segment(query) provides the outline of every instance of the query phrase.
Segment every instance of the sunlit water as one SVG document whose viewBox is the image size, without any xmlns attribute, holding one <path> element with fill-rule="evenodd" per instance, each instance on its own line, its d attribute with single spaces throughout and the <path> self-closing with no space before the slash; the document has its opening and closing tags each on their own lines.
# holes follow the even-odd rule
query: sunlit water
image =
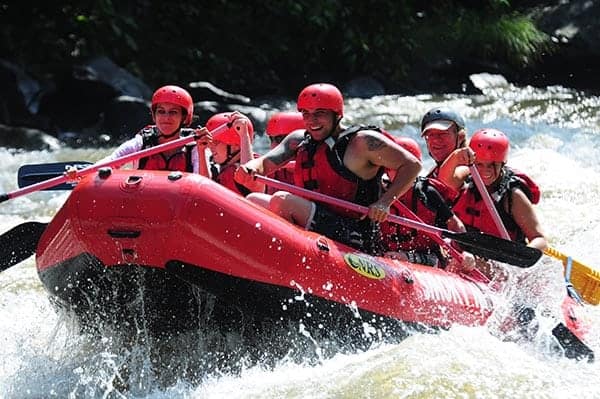
<svg viewBox="0 0 600 399">
<path fill-rule="evenodd" d="M 215 372 L 193 379 L 173 375 L 168 382 L 159 380 L 155 369 L 170 366 L 152 364 L 151 357 L 142 344 L 125 348 L 110 335 L 93 341 L 80 335 L 65 316 L 56 313 L 36 275 L 34 258 L 0 273 L 0 396 L 10 398 L 86 397 L 187 398 L 356 398 L 516 398 L 600 398 L 600 365 L 564 359 L 553 354 L 548 330 L 553 326 L 552 319 L 541 320 L 540 332 L 531 343 L 504 342 L 489 332 L 497 331 L 497 319 L 493 317 L 488 326 L 480 328 L 456 327 L 436 335 L 416 334 L 398 344 L 382 344 L 362 353 L 340 354 L 309 364 L 283 359 L 273 367 L 252 364 L 233 373 Z M 349 99 L 346 112 L 350 121 L 383 126 L 395 134 L 405 134 L 418 140 L 418 120 L 433 105 L 444 104 L 453 106 L 466 116 L 469 133 L 485 126 L 499 128 L 509 135 L 512 144 L 509 164 L 529 173 L 543 189 L 543 199 L 536 209 L 553 246 L 590 266 L 600 267 L 600 247 L 596 239 L 600 234 L 598 204 L 600 200 L 600 99 L 558 87 L 543 90 L 508 86 L 491 90 L 480 96 L 452 95 L 442 97 L 420 96 L 415 97 L 385 96 L 365 100 Z M 526 297 L 540 309 L 556 310 L 562 293 L 562 267 L 558 261 L 545 257 L 542 262 L 528 270 L 511 269 L 514 280 L 527 273 L 533 281 L 544 283 L 516 287 L 507 294 L 507 302 L 515 296 Z M 67 192 L 39 192 L 0 204 L 0 233 L 26 220 L 48 221 L 68 196 Z M 14 153 L 0 148 L 3 167 L 0 173 L 0 192 L 7 192 L 16 189 L 16 171 L 21 164 L 74 160 L 98 160 L 107 150 L 64 150 L 57 153 L 41 152 Z M 588 339 L 591 347 L 600 353 L 600 308 L 588 305 L 583 309 L 592 326 Z M 187 354 L 192 368 L 198 352 L 190 349 Z M 265 140 L 259 137 L 256 148 L 264 148 Z M 427 159 L 426 170 L 433 165 Z M 301 326 L 291 326 L 301 333 Z"/>
</svg>

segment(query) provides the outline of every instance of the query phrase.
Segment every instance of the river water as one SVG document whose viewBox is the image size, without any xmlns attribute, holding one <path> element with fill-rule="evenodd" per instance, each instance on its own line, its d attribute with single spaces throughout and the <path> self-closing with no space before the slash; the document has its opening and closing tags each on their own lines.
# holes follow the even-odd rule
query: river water
<svg viewBox="0 0 600 399">
<path fill-rule="evenodd" d="M 549 321 L 541 321 L 539 333 L 531 343 L 519 343 L 498 339 L 493 317 L 488 326 L 477 328 L 455 327 L 436 335 L 416 334 L 399 343 L 378 345 L 365 352 L 340 354 L 311 363 L 281 360 L 273 367 L 251 365 L 233 373 L 211 373 L 200 379 L 173 378 L 167 385 L 155 375 L 143 347 L 130 347 L 125 355 L 110 335 L 93 342 L 79 336 L 68 319 L 56 313 L 37 277 L 34 257 L 0 273 L 0 396 L 7 398 L 121 398 L 283 398 L 429 398 L 433 397 L 456 398 L 600 398 L 600 362 L 590 364 L 562 358 L 550 351 Z M 384 96 L 367 99 L 348 99 L 346 112 L 348 121 L 380 125 L 395 134 L 409 135 L 423 144 L 418 135 L 418 120 L 431 107 L 442 104 L 454 107 L 466 116 L 468 133 L 485 126 L 502 129 L 511 139 L 510 165 L 528 172 L 542 188 L 542 200 L 536 209 L 552 246 L 593 267 L 600 267 L 600 246 L 596 240 L 600 235 L 600 213 L 597 209 L 600 197 L 600 98 L 557 86 L 541 89 L 504 85 L 488 89 L 481 95 L 412 96 Z M 0 233 L 26 220 L 48 221 L 65 200 L 69 192 L 39 192 L 0 204 Z M 109 150 L 85 149 L 65 149 L 58 152 L 17 152 L 0 149 L 3 167 L 0 173 L 0 192 L 16 190 L 16 171 L 21 164 L 76 160 L 96 161 Z M 541 308 L 555 309 L 563 291 L 562 268 L 558 261 L 546 257 L 529 270 L 509 269 L 513 275 L 527 274 L 546 283 L 531 296 Z M 600 354 L 600 307 L 587 305 L 580 310 L 592 325 L 587 341 Z M 136 368 L 123 375 L 123 357 L 137 358 Z M 509 295 L 522 295 L 529 287 L 516 287 Z M 260 136 L 255 146 L 264 148 L 266 141 Z M 431 160 L 425 160 L 425 170 L 432 166 Z M 129 388 L 121 388 L 125 379 Z"/>
</svg>

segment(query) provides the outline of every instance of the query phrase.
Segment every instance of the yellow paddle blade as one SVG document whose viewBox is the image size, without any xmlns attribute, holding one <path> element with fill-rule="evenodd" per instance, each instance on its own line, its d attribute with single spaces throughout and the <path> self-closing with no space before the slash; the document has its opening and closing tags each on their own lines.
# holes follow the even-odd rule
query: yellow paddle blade
<svg viewBox="0 0 600 399">
<path fill-rule="evenodd" d="M 572 268 L 570 278 L 571 283 L 583 299 L 590 304 L 597 305 L 600 303 L 600 272 L 589 266 L 583 264 L 572 258 Z M 543 252 L 547 255 L 555 258 L 561 260 L 566 269 L 569 256 L 551 247 L 549 247 Z"/>
</svg>

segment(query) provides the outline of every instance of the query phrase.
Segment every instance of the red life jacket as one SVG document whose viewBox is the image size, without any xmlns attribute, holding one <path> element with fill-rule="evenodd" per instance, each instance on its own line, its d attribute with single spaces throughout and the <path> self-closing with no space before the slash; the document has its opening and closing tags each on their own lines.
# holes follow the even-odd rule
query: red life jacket
<svg viewBox="0 0 600 399">
<path fill-rule="evenodd" d="M 193 172 L 192 152 L 196 143 L 192 143 L 182 147 L 172 154 L 168 156 L 163 152 L 139 159 L 138 169 L 153 170 L 163 170 L 189 172 Z M 159 144 L 158 139 L 160 137 L 155 125 L 145 127 L 139 134 L 142 134 L 143 142 L 142 149 L 153 147 Z M 193 129 L 182 128 L 180 131 L 180 138 L 194 133 Z"/>
<path fill-rule="evenodd" d="M 294 179 L 295 161 L 291 161 L 270 175 L 270 176 L 279 181 L 290 184 L 294 185 Z M 279 190 L 272 187 L 267 187 L 267 193 L 272 194 Z"/>
<path fill-rule="evenodd" d="M 418 177 L 414 185 L 398 200 L 422 220 L 424 223 L 447 229 L 447 220 L 441 220 L 442 216 L 439 211 L 440 202 L 447 207 L 447 211 L 446 216 L 452 213 L 445 201 L 446 199 L 443 193 L 447 186 L 436 179 L 423 177 Z M 391 251 L 396 251 L 400 250 L 407 251 L 411 250 L 420 251 L 436 251 L 439 245 L 432 239 L 421 231 L 390 222 L 385 222 L 381 224 L 381 230 L 384 242 L 384 247 Z M 401 206 L 394 202 L 391 208 L 391 214 L 407 217 Z M 437 206 L 430 196 L 432 191 L 439 195 L 439 200 Z"/>
<path fill-rule="evenodd" d="M 251 192 L 251 191 L 244 186 L 236 182 L 234 178 L 234 175 L 238 165 L 237 163 L 233 163 L 228 165 L 222 166 L 222 169 L 217 173 L 213 175 L 213 180 L 233 191 L 243 196 L 245 196 Z"/>
<path fill-rule="evenodd" d="M 225 163 L 218 165 L 211 162 L 210 166 L 212 179 L 222 185 L 233 191 L 245 196 L 251 193 L 251 190 L 236 182 L 234 178 L 235 172 L 240 163 L 236 162 L 232 162 L 231 160 L 237 153 L 230 157 Z M 253 157 L 258 159 L 258 154 L 254 153 Z"/>
<path fill-rule="evenodd" d="M 500 218 L 512 240 L 525 243 L 525 236 L 523 232 L 516 223 L 511 213 L 512 203 L 512 191 L 516 189 L 523 191 L 533 204 L 538 204 L 541 195 L 539 187 L 531 178 L 522 172 L 504 166 L 504 172 L 494 191 L 490 195 Z M 468 229 L 475 230 L 500 237 L 501 235 L 496 226 L 494 220 L 473 181 L 469 178 L 456 203 L 453 209 L 455 213 L 463 222 Z M 505 209 L 504 200 L 508 201 L 508 213 Z"/>
<path fill-rule="evenodd" d="M 383 170 L 382 167 L 375 177 L 369 180 L 364 180 L 348 169 L 343 163 L 343 158 L 349 142 L 359 130 L 375 130 L 371 127 L 353 126 L 340 133 L 336 141 L 331 136 L 323 141 L 314 141 L 309 134 L 306 134 L 305 139 L 298 147 L 295 160 L 294 184 L 304 188 L 344 200 L 367 206 L 376 201 L 380 194 L 380 183 Z M 359 216 L 356 212 L 349 211 L 346 209 L 323 204 L 336 213 L 348 216 Z"/>
</svg>

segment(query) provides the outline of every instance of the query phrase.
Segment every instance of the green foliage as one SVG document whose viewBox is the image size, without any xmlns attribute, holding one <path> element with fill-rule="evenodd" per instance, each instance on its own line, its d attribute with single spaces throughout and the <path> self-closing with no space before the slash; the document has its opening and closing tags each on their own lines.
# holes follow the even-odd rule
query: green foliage
<svg viewBox="0 0 600 399">
<path fill-rule="evenodd" d="M 510 65 L 517 67 L 528 65 L 535 61 L 540 53 L 545 50 L 550 50 L 550 41 L 548 36 L 536 28 L 530 20 L 518 15 L 503 15 L 499 17 L 477 15 L 472 11 L 466 11 L 454 25 L 455 39 L 456 43 L 464 54 L 484 60 L 500 60 Z M 463 23 L 465 19 L 471 22 L 467 24 Z"/>
<path fill-rule="evenodd" d="M 7 58 L 22 65 L 36 75 L 54 74 L 87 57 L 104 54 L 154 87 L 167 83 L 184 83 L 197 80 L 208 80 L 226 89 L 252 93 L 285 93 L 298 90 L 304 84 L 321 79 L 340 83 L 358 75 L 370 75 L 388 82 L 402 82 L 411 68 L 444 59 L 477 57 L 483 60 L 507 62 L 519 66 L 535 62 L 535 53 L 548 48 L 550 41 L 526 18 L 513 11 L 508 0 L 453 1 L 443 0 L 418 1 L 378 0 L 353 4 L 339 0 L 308 1 L 304 0 L 264 0 L 261 5 L 240 0 L 157 2 L 149 0 L 133 0 L 126 2 L 103 0 L 39 2 L 30 0 L 0 4 L 0 44 Z"/>
<path fill-rule="evenodd" d="M 549 37 L 534 26 L 531 21 L 523 17 L 516 16 L 511 18 L 506 17 L 502 18 L 497 21 L 497 31 L 503 33 L 502 37 L 497 37 L 498 44 L 505 52 L 505 56 L 511 60 L 513 64 L 520 65 L 529 64 L 538 59 L 539 54 L 544 51 L 551 51 L 551 42 Z"/>
<path fill-rule="evenodd" d="M 473 63 L 499 62 L 516 67 L 523 67 L 534 63 L 541 51 L 552 51 L 552 43 L 547 35 L 536 28 L 532 21 L 511 9 L 508 0 L 487 0 L 488 5 L 480 4 L 486 2 L 475 2 L 472 7 L 460 7 L 448 2 L 429 3 L 420 22 L 413 31 L 414 37 L 419 38 L 416 42 L 418 57 L 423 62 L 433 62 L 448 59 L 473 59 Z"/>
</svg>

